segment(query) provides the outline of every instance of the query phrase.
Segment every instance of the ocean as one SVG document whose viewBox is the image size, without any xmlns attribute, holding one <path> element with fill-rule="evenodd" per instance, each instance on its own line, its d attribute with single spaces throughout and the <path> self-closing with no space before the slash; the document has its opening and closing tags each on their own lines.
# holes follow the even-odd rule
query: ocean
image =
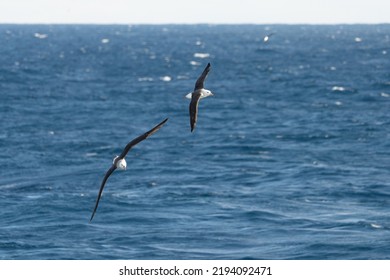
<svg viewBox="0 0 390 280">
<path fill-rule="evenodd" d="M 302 259 L 390 259 L 390 25 L 55 25 L 0 25 L 0 259 L 48 260 L 54 259 Z M 170 119 L 159 131 L 130 150 L 127 156 L 127 170 L 114 172 L 107 182 L 94 219 L 88 223 L 105 173 L 128 142 L 152 128 L 166 118 Z M 191 134 L 188 109 L 189 101 L 184 96 L 193 90 L 195 82 L 209 61 L 212 67 L 204 86 L 215 94 L 200 101 L 197 127 Z M 266 44 L 262 37 L 274 33 Z"/>
</svg>

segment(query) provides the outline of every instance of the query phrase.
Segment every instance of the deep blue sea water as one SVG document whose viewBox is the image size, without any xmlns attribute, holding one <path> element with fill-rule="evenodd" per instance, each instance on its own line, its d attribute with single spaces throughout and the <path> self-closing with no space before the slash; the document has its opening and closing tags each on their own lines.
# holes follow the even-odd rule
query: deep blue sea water
<svg viewBox="0 0 390 280">
<path fill-rule="evenodd" d="M 64 25 L 0 25 L 0 259 L 390 259 L 390 25 L 291 26 L 283 25 L 136 25 L 132 26 Z M 127 171 L 117 171 L 109 178 L 93 223 L 89 222 L 101 181 L 112 160 L 130 140 L 145 132 L 168 116 L 169 120 L 162 129 L 129 152 Z M 215 95 L 200 101 L 198 122 L 194 133 L 190 133 L 187 93 L 191 92 L 197 79 L 208 61 L 213 65 L 205 84 Z M 275 32 L 268 43 L 263 43 L 263 35 Z"/>
</svg>

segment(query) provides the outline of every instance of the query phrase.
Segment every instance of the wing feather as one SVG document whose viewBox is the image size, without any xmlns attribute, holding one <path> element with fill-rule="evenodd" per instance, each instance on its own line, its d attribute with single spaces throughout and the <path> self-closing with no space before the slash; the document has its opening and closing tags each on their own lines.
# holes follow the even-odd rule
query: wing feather
<svg viewBox="0 0 390 280">
<path fill-rule="evenodd" d="M 189 106 L 190 118 L 191 131 L 192 133 L 195 128 L 196 124 L 197 121 L 198 107 L 198 106 L 201 94 L 199 93 L 195 93 L 195 91 L 192 95 L 192 98 Z"/>
<path fill-rule="evenodd" d="M 195 86 L 194 91 L 204 88 L 204 82 L 210 70 L 211 66 L 211 65 L 209 62 L 200 76 L 197 80 Z"/>
<path fill-rule="evenodd" d="M 98 206 L 103 190 L 106 182 L 109 177 L 114 171 L 116 168 L 117 167 L 113 164 L 110 168 L 106 173 L 104 178 L 101 184 L 100 188 L 96 202 L 92 215 L 90 219 L 90 223 L 91 222 L 94 216 Z"/>
<path fill-rule="evenodd" d="M 168 118 L 167 118 L 156 126 L 147 132 L 134 139 L 126 145 L 126 146 L 120 155 L 119 158 L 124 158 L 132 147 L 144 140 L 159 130 L 168 120 Z"/>
</svg>

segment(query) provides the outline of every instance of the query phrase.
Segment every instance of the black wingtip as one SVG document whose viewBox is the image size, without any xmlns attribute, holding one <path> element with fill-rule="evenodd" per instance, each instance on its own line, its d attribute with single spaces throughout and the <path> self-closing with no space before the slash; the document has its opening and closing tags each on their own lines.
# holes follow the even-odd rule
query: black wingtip
<svg viewBox="0 0 390 280">
<path fill-rule="evenodd" d="M 161 126 L 165 124 L 168 120 L 170 118 L 166 118 L 166 119 L 159 123 L 156 127 L 161 128 Z"/>
<path fill-rule="evenodd" d="M 168 120 L 170 118 L 167 118 L 164 120 L 155 127 L 154 129 L 158 128 L 158 129 L 154 131 L 154 132 L 161 128 Z"/>
<path fill-rule="evenodd" d="M 91 219 L 90 217 L 89 223 L 91 223 L 93 218 L 94 218 L 95 212 L 95 210 L 92 214 Z"/>
</svg>

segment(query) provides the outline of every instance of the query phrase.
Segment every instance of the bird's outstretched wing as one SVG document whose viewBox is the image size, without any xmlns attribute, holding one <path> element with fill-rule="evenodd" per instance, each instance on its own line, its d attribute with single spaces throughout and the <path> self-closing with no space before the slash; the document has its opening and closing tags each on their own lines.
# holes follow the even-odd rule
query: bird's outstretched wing
<svg viewBox="0 0 390 280">
<path fill-rule="evenodd" d="M 200 76 L 197 80 L 195 86 L 194 91 L 204 88 L 204 82 L 211 68 L 211 64 L 209 62 Z"/>
<path fill-rule="evenodd" d="M 104 178 L 101 184 L 100 188 L 96 202 L 95 207 L 92 214 L 91 219 L 90 217 L 90 222 L 91 222 L 94 216 L 98 206 L 103 190 L 106 182 L 109 177 L 114 171 L 117 168 L 114 163 L 106 173 Z"/>
<path fill-rule="evenodd" d="M 126 146 L 122 152 L 119 156 L 119 158 L 123 159 L 127 154 L 130 149 L 134 146 L 140 142 L 144 140 L 159 130 L 168 120 L 168 118 L 167 118 L 156 126 L 147 132 L 129 142 Z"/>
<path fill-rule="evenodd" d="M 191 101 L 189 106 L 190 118 L 191 131 L 192 133 L 195 128 L 196 124 L 197 121 L 198 107 L 198 106 L 201 94 L 199 93 L 195 93 L 195 91 L 192 95 Z"/>
<path fill-rule="evenodd" d="M 152 129 L 151 130 L 136 138 L 127 144 L 125 148 L 119 157 L 119 159 L 123 159 L 131 148 L 157 131 L 167 122 L 168 118 L 167 118 Z M 114 171 L 117 167 L 114 163 L 106 173 L 104 178 L 101 184 L 97 199 L 90 221 L 91 222 L 94 216 L 98 206 L 104 187 L 106 182 L 109 177 Z"/>
</svg>

